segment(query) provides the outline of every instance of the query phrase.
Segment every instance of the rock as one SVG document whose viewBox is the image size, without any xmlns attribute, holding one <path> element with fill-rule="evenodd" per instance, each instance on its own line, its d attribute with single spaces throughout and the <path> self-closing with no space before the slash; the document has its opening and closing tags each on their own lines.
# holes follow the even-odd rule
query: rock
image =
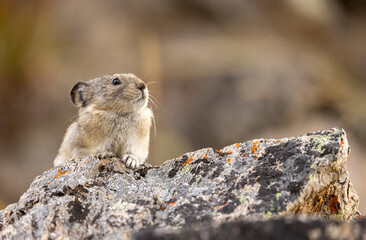
<svg viewBox="0 0 366 240">
<path fill-rule="evenodd" d="M 156 240 L 160 239 L 165 240 L 194 240 L 199 239 L 222 240 L 256 239 L 260 240 L 265 239 L 280 240 L 309 239 L 313 240 L 318 239 L 366 239 L 366 219 L 354 222 L 338 221 L 334 220 L 328 221 L 319 218 L 300 216 L 287 216 L 276 219 L 251 221 L 246 220 L 227 222 L 218 226 L 214 226 L 209 224 L 195 228 L 185 228 L 177 230 L 166 230 L 162 229 L 154 230 L 150 229 L 141 231 L 134 234 L 133 238 L 137 240 Z"/>
<path fill-rule="evenodd" d="M 136 170 L 126 169 L 121 161 L 115 158 L 100 160 L 94 156 L 83 157 L 69 161 L 38 176 L 17 203 L 9 205 L 6 209 L 0 212 L 0 237 L 17 239 L 38 238 L 48 238 L 52 239 L 67 237 L 72 239 L 89 238 L 110 238 L 129 239 L 132 233 L 142 229 L 154 228 L 169 231 L 191 226 L 210 223 L 217 224 L 244 218 L 248 220 L 265 219 L 296 213 L 315 214 L 325 219 L 334 219 L 349 220 L 358 216 L 358 197 L 350 181 L 346 167 L 347 157 L 350 151 L 344 130 L 336 128 L 307 134 L 298 138 L 270 139 L 259 139 L 232 145 L 219 150 L 208 148 L 184 154 L 157 167 L 146 167 Z"/>
</svg>

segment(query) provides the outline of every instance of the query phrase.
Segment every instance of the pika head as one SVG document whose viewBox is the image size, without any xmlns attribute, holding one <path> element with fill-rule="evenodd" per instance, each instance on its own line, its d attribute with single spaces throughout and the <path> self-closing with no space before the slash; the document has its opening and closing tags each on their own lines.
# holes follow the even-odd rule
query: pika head
<svg viewBox="0 0 366 240">
<path fill-rule="evenodd" d="M 78 107 L 86 107 L 91 106 L 95 109 L 108 111 L 110 112 L 123 113 L 134 112 L 147 106 L 148 98 L 148 90 L 146 84 L 140 79 L 134 75 L 129 73 L 124 74 L 118 74 L 108 75 L 87 81 L 88 82 L 77 82 L 72 89 L 70 94 L 73 104 Z"/>
</svg>

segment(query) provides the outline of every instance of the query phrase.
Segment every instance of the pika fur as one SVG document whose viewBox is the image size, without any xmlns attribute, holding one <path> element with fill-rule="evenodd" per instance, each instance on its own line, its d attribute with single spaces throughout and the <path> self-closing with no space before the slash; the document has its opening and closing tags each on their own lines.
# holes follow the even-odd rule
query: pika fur
<svg viewBox="0 0 366 240">
<path fill-rule="evenodd" d="M 144 82 L 133 74 L 128 73 L 126 74 L 116 74 L 104 76 L 84 82 L 78 82 L 72 89 L 70 95 L 73 103 L 79 110 L 77 120 L 71 124 L 67 130 L 60 148 L 54 162 L 54 167 L 69 160 L 80 156 L 95 155 L 101 158 L 114 156 L 122 159 L 128 168 L 137 168 L 144 163 L 148 155 L 149 149 L 150 130 L 152 122 L 153 114 L 147 103 L 149 98 L 147 86 Z"/>
</svg>

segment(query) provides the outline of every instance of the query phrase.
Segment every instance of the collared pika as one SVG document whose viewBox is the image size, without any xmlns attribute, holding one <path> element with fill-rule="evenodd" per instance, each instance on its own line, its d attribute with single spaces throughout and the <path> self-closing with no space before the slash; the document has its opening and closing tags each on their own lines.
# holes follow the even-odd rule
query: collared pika
<svg viewBox="0 0 366 240">
<path fill-rule="evenodd" d="M 72 89 L 70 94 L 73 104 L 79 108 L 78 118 L 68 128 L 58 153 L 54 161 L 54 167 L 69 160 L 81 156 L 91 155 L 104 156 L 114 156 L 122 159 L 128 168 L 138 168 L 146 159 L 148 155 L 149 145 L 150 131 L 153 115 L 151 109 L 147 106 L 149 95 L 146 84 L 136 76 L 128 73 L 129 74 L 118 74 L 108 75 L 84 82 L 78 82 Z"/>
</svg>

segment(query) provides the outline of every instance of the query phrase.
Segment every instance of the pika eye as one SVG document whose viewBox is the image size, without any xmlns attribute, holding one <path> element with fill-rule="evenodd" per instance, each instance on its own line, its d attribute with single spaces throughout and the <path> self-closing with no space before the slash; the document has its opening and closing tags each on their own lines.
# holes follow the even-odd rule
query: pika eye
<svg viewBox="0 0 366 240">
<path fill-rule="evenodd" d="M 114 78 L 116 79 L 113 79 L 112 83 L 113 85 L 117 85 L 121 84 L 121 82 L 118 78 Z"/>
</svg>

